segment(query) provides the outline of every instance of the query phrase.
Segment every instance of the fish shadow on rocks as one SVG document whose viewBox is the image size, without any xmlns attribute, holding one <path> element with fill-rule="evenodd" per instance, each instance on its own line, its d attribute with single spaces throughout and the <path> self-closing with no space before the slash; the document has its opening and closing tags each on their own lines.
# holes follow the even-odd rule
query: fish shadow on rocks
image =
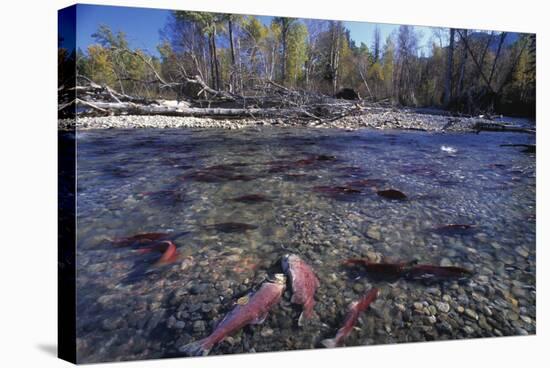
<svg viewBox="0 0 550 368">
<path fill-rule="evenodd" d="M 445 198 L 440 194 L 434 193 L 428 193 L 424 194 L 419 194 L 412 196 L 409 198 L 410 202 L 431 202 L 440 201 Z"/>
<path fill-rule="evenodd" d="M 103 171 L 103 174 L 109 177 L 113 177 L 118 179 L 122 179 L 129 178 L 135 175 L 137 173 L 130 171 L 132 170 L 113 164 L 106 166 Z"/>
<path fill-rule="evenodd" d="M 451 224 L 441 225 L 437 227 L 426 229 L 425 232 L 429 234 L 436 234 L 442 236 L 470 236 L 475 234 L 481 231 L 479 226 L 474 224 L 466 223 L 458 223 L 456 224 Z"/>
<path fill-rule="evenodd" d="M 148 278 L 152 280 L 161 278 L 163 275 L 173 264 L 164 264 L 160 265 L 156 263 L 160 257 L 159 254 L 149 254 L 145 255 L 140 255 L 140 260 L 136 261 L 136 262 L 132 268 L 121 281 L 121 284 L 128 285 L 136 283 Z"/>
<path fill-rule="evenodd" d="M 183 191 L 174 189 L 169 189 L 153 192 L 148 192 L 142 193 L 141 197 L 145 200 L 149 201 L 155 205 L 165 207 L 172 207 L 186 203 L 190 202 L 190 200 Z"/>
<path fill-rule="evenodd" d="M 415 277 L 405 270 L 403 273 L 377 273 L 363 269 L 362 266 L 354 266 L 352 267 L 345 267 L 345 272 L 349 280 L 352 281 L 367 279 L 375 283 L 393 283 L 402 280 L 408 283 L 412 283 L 427 286 L 431 286 L 438 285 L 443 288 L 454 282 L 461 283 L 466 283 L 474 273 L 460 277 L 455 277 L 435 276 L 437 275 L 422 277 Z M 413 262 L 418 263 L 414 259 Z"/>
<path fill-rule="evenodd" d="M 353 281 L 366 279 L 371 280 L 374 282 L 385 282 L 392 283 L 397 281 L 403 277 L 401 275 L 383 274 L 378 274 L 371 272 L 369 272 L 360 266 L 356 266 L 352 267 L 344 267 L 345 272 L 349 280 Z"/>
<path fill-rule="evenodd" d="M 203 228 L 208 231 L 213 231 L 223 233 L 245 233 L 245 232 L 258 229 L 257 225 L 235 222 L 226 222 L 224 223 L 219 223 L 207 225 L 203 225 Z"/>
<path fill-rule="evenodd" d="M 121 284 L 126 285 L 130 285 L 141 281 L 152 273 L 150 265 L 145 263 L 139 262 L 141 263 L 136 264 L 121 281 Z"/>
<path fill-rule="evenodd" d="M 457 278 L 432 277 L 428 278 L 412 278 L 408 277 L 404 279 L 409 282 L 421 285 L 428 287 L 439 286 L 441 289 L 446 288 L 451 284 L 455 282 L 459 284 L 467 284 L 469 279 L 467 277 Z"/>
<path fill-rule="evenodd" d="M 284 273 L 283 268 L 282 270 L 281 262 L 283 257 L 283 253 L 282 252 L 287 252 L 283 249 L 282 249 L 280 256 L 279 256 L 266 267 L 264 268 L 267 274 L 268 275 L 272 275 L 278 273 Z M 288 279 L 287 282 L 288 284 Z"/>
<path fill-rule="evenodd" d="M 293 182 L 311 182 L 319 179 L 320 177 L 316 175 L 313 175 L 301 173 L 288 173 L 283 175 L 283 180 Z"/>
<path fill-rule="evenodd" d="M 178 231 L 180 232 L 163 233 L 159 233 L 161 236 L 154 240 L 145 239 L 143 240 L 128 241 L 128 243 L 118 244 L 116 240 L 105 238 L 98 242 L 96 246 L 95 244 L 93 250 L 112 250 L 110 251 L 119 250 L 130 249 L 137 250 L 145 248 L 149 248 L 154 247 L 164 241 L 174 241 L 179 238 L 189 235 L 190 231 Z M 129 254 L 128 257 L 133 257 L 135 254 Z"/>
<path fill-rule="evenodd" d="M 229 199 L 230 201 L 249 205 L 252 204 L 256 204 L 269 202 L 273 201 L 267 196 L 262 194 L 247 194 L 249 195 L 244 195 L 236 197 L 230 198 Z"/>
<path fill-rule="evenodd" d="M 312 188 L 313 192 L 321 196 L 329 198 L 334 200 L 346 202 L 352 202 L 359 201 L 365 194 L 359 189 L 350 186 L 340 185 L 334 186 L 316 186 Z"/>
</svg>

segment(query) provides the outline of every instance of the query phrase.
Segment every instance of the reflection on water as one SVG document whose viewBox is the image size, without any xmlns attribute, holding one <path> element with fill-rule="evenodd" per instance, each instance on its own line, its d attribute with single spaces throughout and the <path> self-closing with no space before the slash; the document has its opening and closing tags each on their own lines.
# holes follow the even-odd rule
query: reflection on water
<svg viewBox="0 0 550 368">
<path fill-rule="evenodd" d="M 295 326 L 299 310 L 290 305 L 288 295 L 262 326 L 248 328 L 213 349 L 212 354 L 320 347 L 319 341 L 332 335 L 341 323 L 347 304 L 373 285 L 381 288 L 381 295 L 347 345 L 535 333 L 535 157 L 516 147 L 500 147 L 501 144 L 534 143 L 534 137 L 518 134 L 440 134 L 394 131 L 356 131 L 264 128 L 260 130 L 107 130 L 78 132 L 78 200 L 77 298 L 79 359 L 83 362 L 175 356 L 179 346 L 205 336 L 230 307 L 231 300 L 258 285 L 268 272 L 277 272 L 279 259 L 286 252 L 298 253 L 314 267 L 322 284 L 317 294 L 318 323 L 303 329 Z M 340 262 L 349 257 L 402 260 L 417 259 L 425 263 L 459 265 L 475 270 L 477 275 L 467 282 L 413 283 L 402 280 L 389 284 L 343 268 Z M 149 232 L 177 233 L 178 262 L 158 266 L 159 253 L 114 246 L 108 240 Z M 376 193 L 392 189 L 404 193 L 407 199 L 398 201 Z M 476 225 L 449 232 L 446 224 Z"/>
</svg>

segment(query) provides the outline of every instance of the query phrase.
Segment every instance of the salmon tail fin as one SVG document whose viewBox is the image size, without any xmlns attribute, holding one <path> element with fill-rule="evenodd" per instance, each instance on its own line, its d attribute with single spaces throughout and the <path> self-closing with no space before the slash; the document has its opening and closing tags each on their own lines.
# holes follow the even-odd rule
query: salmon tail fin
<svg viewBox="0 0 550 368">
<path fill-rule="evenodd" d="M 179 351 L 187 356 L 204 356 L 208 355 L 210 351 L 210 347 L 207 347 L 206 340 L 207 339 L 203 339 L 188 344 L 183 346 L 179 348 Z"/>
<path fill-rule="evenodd" d="M 311 309 L 304 309 L 300 315 L 298 321 L 298 326 L 301 327 L 307 325 L 312 318 L 317 318 L 317 314 Z"/>
<path fill-rule="evenodd" d="M 160 266 L 167 265 L 173 263 L 177 261 L 179 257 L 179 255 L 177 252 L 173 254 L 165 257 L 165 255 L 161 256 L 161 258 L 157 261 L 156 261 L 154 265 L 156 266 Z"/>
<path fill-rule="evenodd" d="M 333 348 L 337 347 L 337 343 L 336 338 L 331 338 L 333 339 L 325 339 L 321 341 L 321 343 L 324 347 L 329 348 Z"/>
<path fill-rule="evenodd" d="M 305 316 L 305 312 L 302 312 L 299 317 L 298 322 L 298 326 L 303 327 L 306 323 L 307 325 L 307 317 Z"/>
</svg>

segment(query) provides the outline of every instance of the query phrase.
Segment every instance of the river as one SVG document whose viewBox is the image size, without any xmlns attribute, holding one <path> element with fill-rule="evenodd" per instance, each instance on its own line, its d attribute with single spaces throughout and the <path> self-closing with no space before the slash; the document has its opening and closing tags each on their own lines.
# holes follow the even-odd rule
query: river
<svg viewBox="0 0 550 368">
<path fill-rule="evenodd" d="M 212 349 L 214 354 L 319 348 L 321 339 L 333 336 L 343 320 L 347 305 L 375 285 L 381 289 L 380 295 L 347 341 L 346 346 L 535 333 L 536 213 L 536 155 L 503 144 L 534 144 L 534 136 L 512 133 L 450 134 L 389 130 L 346 130 L 266 127 L 241 130 L 196 129 L 86 130 L 77 133 L 77 342 L 79 363 L 179 356 L 178 347 L 206 336 L 239 296 L 258 286 L 270 273 L 279 272 L 281 255 L 294 252 L 311 264 L 322 284 L 316 295 L 316 320 L 304 328 L 295 325 L 301 308 L 290 303 L 290 289 L 263 324 L 246 328 Z M 476 272 L 467 280 L 410 281 L 373 279 L 359 270 L 343 267 L 340 262 L 351 257 L 367 257 L 372 260 L 417 260 L 422 263 L 461 266 Z M 115 246 L 109 241 L 147 232 L 176 233 L 177 261 L 161 266 L 155 263 L 160 254 Z M 385 189 L 396 189 L 406 194 L 407 200 L 391 200 L 376 193 Z M 444 228 L 449 224 L 466 224 L 466 229 Z"/>
</svg>

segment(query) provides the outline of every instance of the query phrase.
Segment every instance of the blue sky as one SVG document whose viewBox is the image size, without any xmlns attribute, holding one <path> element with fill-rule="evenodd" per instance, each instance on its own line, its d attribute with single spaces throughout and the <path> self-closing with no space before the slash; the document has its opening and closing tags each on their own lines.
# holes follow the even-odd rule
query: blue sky
<svg viewBox="0 0 550 368">
<path fill-rule="evenodd" d="M 370 49 L 373 44 L 374 32 L 377 25 L 380 28 L 382 48 L 385 43 L 387 37 L 399 28 L 399 25 L 391 24 L 346 21 L 344 23 L 346 28 L 350 30 L 351 39 L 355 40 L 358 47 L 363 41 Z M 423 26 L 415 26 L 419 39 L 418 45 L 420 49 L 419 51 L 423 51 L 427 54 L 430 52 L 431 46 L 430 40 L 432 35 L 432 28 Z"/>
<path fill-rule="evenodd" d="M 138 47 L 145 50 L 154 55 L 158 55 L 156 48 L 160 41 L 161 36 L 159 31 L 163 29 L 167 21 L 170 11 L 161 9 L 140 8 L 111 6 L 85 5 L 78 5 L 77 14 L 77 35 L 76 46 L 84 51 L 94 40 L 91 36 L 102 23 L 108 26 L 115 32 L 122 31 L 126 33 L 129 43 L 132 48 Z M 375 23 L 359 22 L 343 22 L 350 31 L 351 38 L 359 45 L 362 41 L 370 47 L 372 46 Z M 398 25 L 384 24 L 379 24 L 383 44 L 386 37 L 399 27 Z M 415 27 L 421 31 L 422 37 L 419 42 L 420 46 L 428 45 L 431 35 L 430 27 Z M 261 16 L 261 21 L 265 24 L 270 22 L 271 17 Z"/>
<path fill-rule="evenodd" d="M 88 45 L 95 43 L 91 36 L 98 28 L 102 24 L 109 26 L 114 32 L 123 31 L 127 36 L 129 43 L 132 48 L 138 47 L 147 51 L 153 54 L 157 54 L 156 47 L 160 40 L 159 30 L 163 29 L 170 11 L 167 10 L 144 8 L 109 6 L 87 5 L 77 5 L 77 47 L 85 51 Z"/>
</svg>

